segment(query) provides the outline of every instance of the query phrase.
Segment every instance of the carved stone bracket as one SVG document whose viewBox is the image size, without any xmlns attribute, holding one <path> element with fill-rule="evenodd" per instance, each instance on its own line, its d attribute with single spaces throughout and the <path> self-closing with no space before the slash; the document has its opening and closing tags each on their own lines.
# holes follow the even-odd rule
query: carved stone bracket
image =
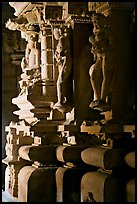
<svg viewBox="0 0 137 204">
<path fill-rule="evenodd" d="M 31 11 L 34 7 L 38 6 L 39 7 L 43 6 L 43 3 L 41 2 L 35 2 L 37 3 L 33 2 L 9 2 L 10 6 L 14 8 L 15 10 L 14 16 L 15 15 L 16 16 L 20 16 L 24 13 L 28 11 Z"/>
</svg>

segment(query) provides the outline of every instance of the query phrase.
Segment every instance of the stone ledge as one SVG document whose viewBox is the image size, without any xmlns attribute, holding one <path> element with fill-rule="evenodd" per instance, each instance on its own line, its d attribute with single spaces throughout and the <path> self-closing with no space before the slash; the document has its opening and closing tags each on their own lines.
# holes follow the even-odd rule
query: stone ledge
<svg viewBox="0 0 137 204">
<path fill-rule="evenodd" d="M 14 197 L 7 192 L 5 191 L 3 191 L 2 194 L 2 202 L 19 202 L 18 199 L 19 198 Z"/>
</svg>

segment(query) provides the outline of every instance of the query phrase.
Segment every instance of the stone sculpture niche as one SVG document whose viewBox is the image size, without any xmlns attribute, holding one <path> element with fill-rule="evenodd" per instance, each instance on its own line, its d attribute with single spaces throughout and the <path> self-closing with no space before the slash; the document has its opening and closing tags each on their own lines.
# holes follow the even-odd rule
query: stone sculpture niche
<svg viewBox="0 0 137 204">
<path fill-rule="evenodd" d="M 91 66 L 89 71 L 91 84 L 94 92 L 94 98 L 92 102 L 90 103 L 89 107 L 93 109 L 96 109 L 102 112 L 103 112 L 111 110 L 111 104 L 109 100 L 113 89 L 114 77 L 115 68 L 114 65 L 113 60 L 114 52 L 113 54 L 114 46 L 114 41 L 112 37 L 109 18 L 100 13 L 94 13 L 91 18 L 92 18 L 93 26 L 93 34 L 90 36 L 89 40 L 92 45 L 91 51 L 94 55 L 94 57 L 95 63 Z"/>
<path fill-rule="evenodd" d="M 65 27 L 55 28 L 54 29 L 54 37 L 57 41 L 57 44 L 54 57 L 55 57 L 56 63 L 57 68 L 58 66 L 58 70 L 57 89 L 57 97 L 58 101 L 54 104 L 53 109 L 57 109 L 61 112 L 70 112 L 72 109 L 72 95 L 69 93 L 71 92 L 69 88 L 70 87 L 70 83 L 73 83 L 70 80 L 72 73 L 72 58 L 71 54 L 70 37 L 70 29 L 64 26 Z"/>
<path fill-rule="evenodd" d="M 22 70 L 21 79 L 19 82 L 21 91 L 20 90 L 19 96 L 23 94 L 24 92 L 27 96 L 28 94 L 28 88 L 29 90 L 31 86 L 32 88 L 36 82 L 40 80 L 41 80 L 40 65 L 40 47 L 38 41 L 38 33 L 36 32 L 36 28 L 38 28 L 34 25 L 30 25 L 30 28 L 28 28 L 27 34 L 24 35 L 24 37 L 27 42 L 25 54 L 25 57 L 22 58 L 21 65 Z"/>
</svg>

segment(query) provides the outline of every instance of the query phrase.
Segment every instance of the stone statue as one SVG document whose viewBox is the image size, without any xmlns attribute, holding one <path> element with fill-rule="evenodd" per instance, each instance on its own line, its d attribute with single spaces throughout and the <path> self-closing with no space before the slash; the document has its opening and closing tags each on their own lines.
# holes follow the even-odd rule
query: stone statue
<svg viewBox="0 0 137 204">
<path fill-rule="evenodd" d="M 67 110 L 71 110 L 73 108 L 70 108 L 70 100 L 68 91 L 67 86 L 70 84 L 69 79 L 72 69 L 72 61 L 70 49 L 70 40 L 68 32 L 68 28 L 65 29 L 61 28 L 55 28 L 54 31 L 54 36 L 57 41 L 58 41 L 55 53 L 55 57 L 57 64 L 58 70 L 57 89 L 57 95 L 58 99 L 57 103 L 55 103 L 53 107 L 54 109 L 63 110 L 67 112 L 71 112 L 66 110 L 67 107 Z"/>
<path fill-rule="evenodd" d="M 29 67 L 33 67 L 38 66 L 36 67 L 40 66 L 40 49 L 38 47 L 38 41 L 37 43 L 38 39 L 37 40 L 38 36 L 34 34 L 33 34 L 29 36 L 28 39 L 28 43 L 26 47 L 26 51 L 25 55 L 26 59 L 27 62 Z"/>
<path fill-rule="evenodd" d="M 96 13 L 92 15 L 93 29 L 93 33 L 90 37 L 89 40 L 92 45 L 91 52 L 92 52 L 94 56 L 95 63 L 91 66 L 89 71 L 91 84 L 94 92 L 94 98 L 92 102 L 90 103 L 89 107 L 103 112 L 111 110 L 111 107 L 109 101 L 109 97 L 112 92 L 114 74 L 113 55 L 114 44 L 111 33 L 110 28 L 109 17 L 103 16 L 105 15 L 98 13 Z"/>
<path fill-rule="evenodd" d="M 41 79 L 40 68 L 40 50 L 37 44 L 38 44 L 38 36 L 34 33 L 33 35 L 31 32 L 31 35 L 27 35 L 27 34 L 24 36 L 26 41 L 28 41 L 28 43 L 26 47 L 25 57 L 22 58 L 21 65 L 22 70 L 21 79 L 19 82 L 20 88 L 21 92 L 20 90 L 19 96 L 22 96 L 20 95 L 24 94 L 28 95 L 28 90 L 29 90 L 31 86 L 32 88 L 34 84 Z"/>
<path fill-rule="evenodd" d="M 19 81 L 20 89 L 21 90 L 19 94 L 19 96 L 20 96 L 25 93 L 27 96 L 28 94 L 28 82 L 27 84 L 28 78 L 27 80 L 28 77 L 26 73 L 27 63 L 27 61 L 25 57 L 23 57 L 21 63 L 22 72 L 21 76 L 21 80 Z"/>
<path fill-rule="evenodd" d="M 25 80 L 21 80 L 19 81 L 20 89 L 21 90 L 18 96 L 20 96 L 24 94 L 28 95 L 28 86 L 26 81 Z"/>
</svg>

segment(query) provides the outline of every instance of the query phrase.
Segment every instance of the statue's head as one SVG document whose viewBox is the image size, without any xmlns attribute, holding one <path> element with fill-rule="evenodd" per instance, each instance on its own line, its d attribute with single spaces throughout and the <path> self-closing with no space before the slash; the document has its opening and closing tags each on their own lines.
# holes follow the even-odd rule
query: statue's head
<svg viewBox="0 0 137 204">
<path fill-rule="evenodd" d="M 105 27 L 109 27 L 110 23 L 110 21 L 109 17 L 107 17 L 101 13 L 93 13 L 93 14 L 91 18 L 92 21 L 94 26 L 95 27 L 99 29 L 101 29 Z"/>
<path fill-rule="evenodd" d="M 38 42 L 39 37 L 37 33 L 32 33 L 28 35 L 30 40 L 34 42 Z"/>
<path fill-rule="evenodd" d="M 59 40 L 60 35 L 60 31 L 59 28 L 54 28 L 53 35 L 54 33 L 54 38 L 57 40 Z"/>
</svg>

